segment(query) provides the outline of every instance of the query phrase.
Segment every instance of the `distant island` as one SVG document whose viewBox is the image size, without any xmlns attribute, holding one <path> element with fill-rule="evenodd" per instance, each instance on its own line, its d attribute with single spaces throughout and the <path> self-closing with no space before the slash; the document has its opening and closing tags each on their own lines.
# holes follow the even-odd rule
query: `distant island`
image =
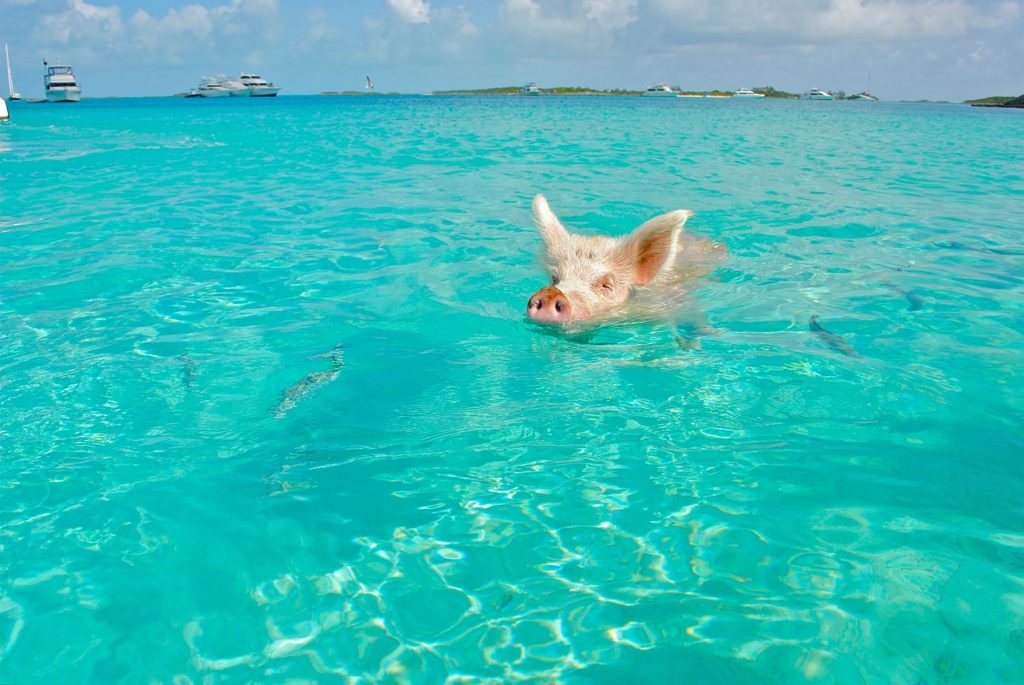
<svg viewBox="0 0 1024 685">
<path fill-rule="evenodd" d="M 344 91 L 323 91 L 318 94 L 322 96 L 356 96 L 379 95 L 397 95 L 402 94 L 397 92 L 383 92 L 372 90 L 346 90 Z"/>
<path fill-rule="evenodd" d="M 981 107 L 1019 108 L 1024 109 L 1024 94 L 1016 97 L 1010 96 L 994 96 L 978 99 L 965 101 L 965 104 L 969 104 L 973 106 Z"/>
<path fill-rule="evenodd" d="M 542 89 L 542 94 L 570 95 L 606 95 L 610 96 L 623 95 L 640 95 L 643 91 L 619 89 L 600 90 L 587 87 L 555 87 Z M 520 95 L 522 90 L 522 86 L 505 86 L 480 89 L 464 89 L 437 91 L 433 91 L 432 94 L 439 95 Z"/>
<path fill-rule="evenodd" d="M 599 96 L 634 96 L 641 95 L 645 92 L 641 90 L 617 89 L 598 89 L 575 86 L 571 87 L 560 86 L 541 89 L 541 95 L 576 95 Z M 464 89 L 437 91 L 432 92 L 436 95 L 520 95 L 522 91 L 522 86 L 505 86 L 479 89 Z M 701 91 L 685 90 L 677 86 L 673 88 L 678 94 L 686 96 L 730 97 L 733 91 L 715 89 L 708 91 Z M 791 99 L 797 99 L 799 95 L 778 90 L 769 86 L 751 89 L 755 92 L 763 94 L 767 97 Z"/>
</svg>

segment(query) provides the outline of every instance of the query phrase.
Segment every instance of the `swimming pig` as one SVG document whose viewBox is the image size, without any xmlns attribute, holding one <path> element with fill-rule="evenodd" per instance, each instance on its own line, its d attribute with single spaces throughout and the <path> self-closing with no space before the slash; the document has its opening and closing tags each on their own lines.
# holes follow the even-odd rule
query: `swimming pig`
<svg viewBox="0 0 1024 685">
<path fill-rule="evenodd" d="M 625 237 L 589 236 L 570 233 L 553 213 L 544 195 L 537 195 L 532 202 L 533 216 L 544 243 L 544 265 L 551 278 L 551 284 L 540 289 L 529 298 L 527 312 L 529 318 L 537 323 L 570 325 L 635 315 L 645 318 L 655 312 L 669 309 L 684 282 L 708 273 L 715 262 L 724 255 L 724 245 L 683 234 L 683 226 L 692 213 L 688 210 L 677 210 L 652 218 Z"/>
</svg>

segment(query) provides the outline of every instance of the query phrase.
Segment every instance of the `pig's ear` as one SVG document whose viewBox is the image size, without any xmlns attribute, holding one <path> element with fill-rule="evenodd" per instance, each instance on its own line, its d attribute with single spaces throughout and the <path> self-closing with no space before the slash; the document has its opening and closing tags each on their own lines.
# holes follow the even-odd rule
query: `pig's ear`
<svg viewBox="0 0 1024 685">
<path fill-rule="evenodd" d="M 625 239 L 621 249 L 623 258 L 633 270 L 633 280 L 636 285 L 646 285 L 673 263 L 677 254 L 679 236 L 686 221 L 693 213 L 688 210 L 676 210 L 651 219 L 636 229 Z"/>
<path fill-rule="evenodd" d="M 532 204 L 533 216 L 538 229 L 545 243 L 549 248 L 556 245 L 563 244 L 568 240 L 568 232 L 551 210 L 546 199 L 543 195 L 537 194 L 534 199 Z"/>
</svg>

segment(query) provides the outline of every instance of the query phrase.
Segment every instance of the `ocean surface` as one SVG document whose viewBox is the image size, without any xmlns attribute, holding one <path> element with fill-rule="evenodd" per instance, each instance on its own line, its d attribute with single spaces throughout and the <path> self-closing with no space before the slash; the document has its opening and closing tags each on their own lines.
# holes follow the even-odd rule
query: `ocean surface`
<svg viewBox="0 0 1024 685">
<path fill-rule="evenodd" d="M 67 105 L 13 103 L 0 143 L 0 683 L 904 683 L 908 685 L 1024 683 L 1024 119 L 1021 112 L 921 104 L 570 97 L 291 97 L 240 100 L 114 99 Z M 693 209 L 688 231 L 726 243 L 730 257 L 695 287 L 687 307 L 715 328 L 694 350 L 678 345 L 669 325 L 627 321 L 580 336 L 556 335 L 525 320 L 526 298 L 545 283 L 529 201 L 542 192 L 565 223 L 580 232 L 622 234 L 664 210 Z"/>
</svg>

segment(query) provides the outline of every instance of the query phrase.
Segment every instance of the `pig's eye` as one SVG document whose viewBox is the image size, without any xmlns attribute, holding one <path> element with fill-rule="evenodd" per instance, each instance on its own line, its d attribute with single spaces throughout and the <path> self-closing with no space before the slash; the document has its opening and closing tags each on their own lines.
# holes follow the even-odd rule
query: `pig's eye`
<svg viewBox="0 0 1024 685">
<path fill-rule="evenodd" d="M 561 279 L 560 279 L 558 275 L 552 275 L 551 278 L 551 282 L 552 286 L 557 286 Z"/>
<path fill-rule="evenodd" d="M 596 286 L 605 294 L 611 294 L 614 289 L 614 281 L 611 275 L 606 275 L 597 281 Z"/>
</svg>

